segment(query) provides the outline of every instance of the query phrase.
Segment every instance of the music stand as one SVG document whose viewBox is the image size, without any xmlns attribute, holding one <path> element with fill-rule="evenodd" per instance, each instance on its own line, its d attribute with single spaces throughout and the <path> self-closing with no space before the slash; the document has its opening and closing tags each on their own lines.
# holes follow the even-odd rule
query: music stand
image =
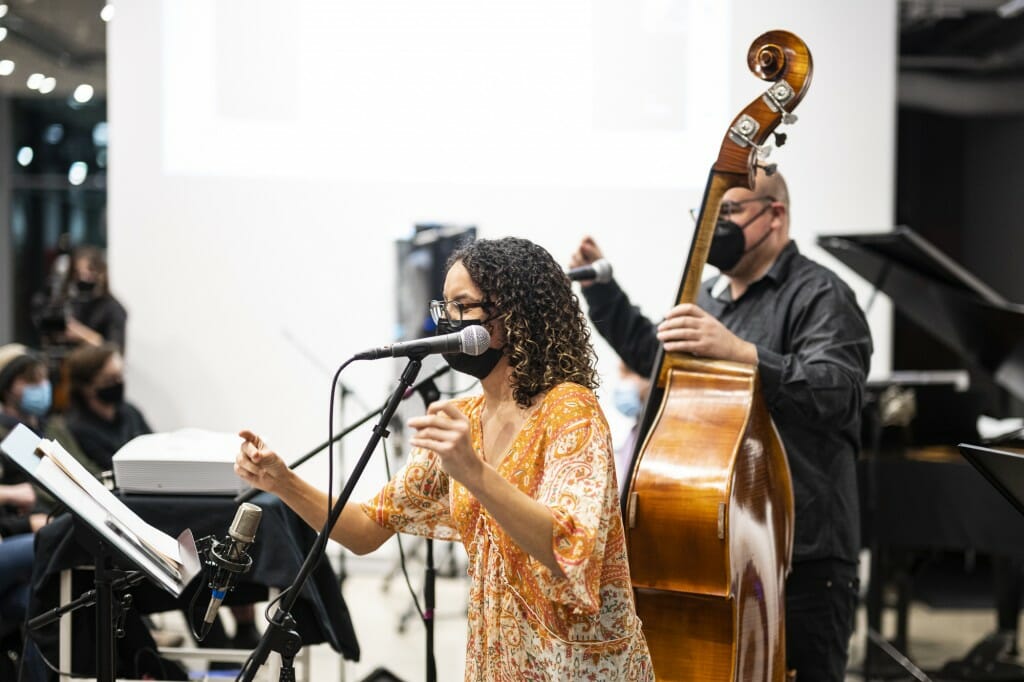
<svg viewBox="0 0 1024 682">
<path fill-rule="evenodd" d="M 898 226 L 892 232 L 819 236 L 817 244 L 890 297 L 901 312 L 944 345 L 993 377 L 997 384 L 1019 399 L 1024 400 L 1024 306 L 1007 301 L 908 227 Z"/>
<path fill-rule="evenodd" d="M 963 457 L 970 463 L 1020 512 L 1024 515 L 1024 454 L 975 445 L 961 443 L 958 448 Z"/>
<path fill-rule="evenodd" d="M 94 554 L 96 621 L 96 678 L 102 682 L 114 682 L 116 674 L 115 590 L 133 584 L 133 579 L 115 579 L 114 560 L 136 569 L 177 598 L 202 568 L 191 532 L 187 529 L 175 540 L 146 524 L 111 493 L 57 443 L 41 438 L 24 425 L 18 425 L 0 444 L 0 448 L 30 479 L 65 505 L 91 532 L 96 542 L 91 548 Z M 53 618 L 59 617 L 66 609 L 58 609 Z M 86 600 L 80 599 L 72 604 L 85 605 Z"/>
</svg>

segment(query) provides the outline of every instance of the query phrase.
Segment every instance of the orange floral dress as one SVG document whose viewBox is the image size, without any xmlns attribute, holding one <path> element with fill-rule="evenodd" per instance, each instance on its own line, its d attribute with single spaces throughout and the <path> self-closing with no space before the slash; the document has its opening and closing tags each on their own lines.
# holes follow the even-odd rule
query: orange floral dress
<svg viewBox="0 0 1024 682">
<path fill-rule="evenodd" d="M 653 668 L 633 599 L 608 426 L 593 392 L 577 384 L 565 383 L 552 388 L 522 428 L 496 469 L 505 479 L 552 510 L 552 548 L 565 577 L 557 577 L 515 543 L 466 488 L 446 475 L 432 450 L 413 449 L 408 462 L 362 510 L 380 525 L 392 530 L 449 541 L 462 540 L 468 553 L 471 584 L 465 680 L 509 681 L 544 680 L 654 680 Z M 470 420 L 473 446 L 482 451 L 481 415 L 485 397 L 479 396 L 455 403 Z"/>
</svg>

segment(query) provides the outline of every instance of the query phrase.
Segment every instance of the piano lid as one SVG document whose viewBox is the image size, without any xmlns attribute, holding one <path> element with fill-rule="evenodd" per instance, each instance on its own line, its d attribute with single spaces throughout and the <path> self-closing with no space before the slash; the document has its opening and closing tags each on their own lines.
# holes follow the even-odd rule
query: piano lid
<svg viewBox="0 0 1024 682">
<path fill-rule="evenodd" d="M 888 295 L 899 310 L 966 360 L 990 374 L 999 385 L 1019 399 L 1024 400 L 1024 306 L 1009 302 L 908 227 L 900 226 L 891 232 L 844 235 L 821 235 L 817 244 L 863 277 L 871 284 Z"/>
</svg>

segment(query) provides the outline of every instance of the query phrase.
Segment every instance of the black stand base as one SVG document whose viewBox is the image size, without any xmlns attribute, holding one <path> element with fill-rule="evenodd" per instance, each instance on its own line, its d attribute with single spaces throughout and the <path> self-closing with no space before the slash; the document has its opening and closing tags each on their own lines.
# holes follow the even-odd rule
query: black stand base
<svg viewBox="0 0 1024 682">
<path fill-rule="evenodd" d="M 975 645 L 963 659 L 947 662 L 936 675 L 941 680 L 954 680 L 996 682 L 1024 682 L 1024 666 L 1013 659 L 1016 648 L 1015 633 L 997 632 L 986 637 Z"/>
</svg>

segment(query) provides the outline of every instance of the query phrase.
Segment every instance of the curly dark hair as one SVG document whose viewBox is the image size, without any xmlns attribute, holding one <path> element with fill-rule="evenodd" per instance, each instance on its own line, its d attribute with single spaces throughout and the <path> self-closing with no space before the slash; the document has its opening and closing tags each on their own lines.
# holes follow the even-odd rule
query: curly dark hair
<svg viewBox="0 0 1024 682">
<path fill-rule="evenodd" d="M 505 326 L 507 341 L 503 351 L 508 357 L 512 372 L 513 395 L 518 405 L 528 407 L 534 397 L 562 382 L 573 382 L 591 389 L 597 388 L 596 356 L 590 340 L 590 330 L 570 282 L 561 267 L 545 249 L 525 239 L 508 237 L 494 240 L 479 239 L 460 247 L 448 259 L 447 270 L 460 261 L 474 282 L 482 291 L 484 300 L 492 302 L 496 308 L 488 311 L 489 319 L 500 318 Z"/>
</svg>

